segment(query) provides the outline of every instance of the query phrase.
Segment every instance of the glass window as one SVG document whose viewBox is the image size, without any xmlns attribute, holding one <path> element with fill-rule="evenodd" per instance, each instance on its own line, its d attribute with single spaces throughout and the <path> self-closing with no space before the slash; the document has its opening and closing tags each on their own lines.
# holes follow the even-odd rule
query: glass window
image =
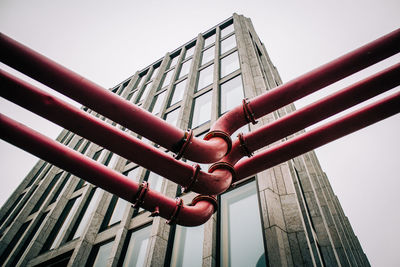
<svg viewBox="0 0 400 267">
<path fill-rule="evenodd" d="M 171 68 L 175 66 L 178 60 L 179 56 L 179 55 L 174 56 L 176 57 L 171 58 L 170 65 L 169 64 L 170 68 Z"/>
<path fill-rule="evenodd" d="M 191 46 L 193 47 L 187 48 L 185 55 L 185 59 L 186 59 L 188 58 L 194 54 L 195 45 Z"/>
<path fill-rule="evenodd" d="M 187 79 L 184 80 L 176 84 L 174 87 L 171 100 L 169 106 L 171 106 L 177 103 L 183 99 L 183 96 L 186 88 L 187 80 Z"/>
<path fill-rule="evenodd" d="M 216 37 L 215 32 L 214 34 L 210 36 L 205 38 L 204 43 L 204 47 L 206 47 L 210 45 L 215 42 Z"/>
<path fill-rule="evenodd" d="M 191 66 L 192 59 L 191 59 L 187 61 L 186 61 L 183 63 L 182 63 L 180 72 L 179 77 L 179 78 L 184 76 L 187 75 L 190 69 L 190 64 Z"/>
<path fill-rule="evenodd" d="M 177 126 L 178 119 L 179 113 L 179 108 L 176 109 L 166 114 L 165 117 L 166 122 L 167 122 L 172 125 L 175 126 Z"/>
<path fill-rule="evenodd" d="M 202 265 L 203 248 L 204 234 L 204 224 L 196 227 L 184 227 L 177 225 L 176 228 L 170 266 L 173 267 L 182 267 L 186 266 L 197 267 L 201 267 Z"/>
<path fill-rule="evenodd" d="M 147 181 L 149 183 L 149 187 L 154 190 L 160 192 L 161 192 L 163 180 L 163 178 L 159 175 L 155 173 L 151 172 L 150 171 Z"/>
<path fill-rule="evenodd" d="M 140 267 L 144 266 L 146 258 L 146 254 L 150 233 L 151 229 L 151 225 L 131 233 L 129 240 L 129 244 L 126 250 L 125 254 L 122 258 L 123 262 L 122 266 L 131 266 Z"/>
<path fill-rule="evenodd" d="M 119 198 L 118 198 L 113 210 L 113 212 L 112 214 L 109 222 L 108 225 L 109 226 L 121 221 L 127 204 L 128 202 L 123 199 Z"/>
<path fill-rule="evenodd" d="M 170 71 L 164 74 L 164 79 L 162 84 L 160 88 L 164 87 L 170 84 L 172 76 L 174 72 L 174 70 L 170 70 Z"/>
<path fill-rule="evenodd" d="M 220 107 L 220 114 L 223 114 L 241 104 L 244 97 L 243 87 L 242 82 L 241 76 L 239 75 L 234 78 L 229 80 L 221 85 L 220 88 L 220 96 L 221 100 Z"/>
<path fill-rule="evenodd" d="M 192 116 L 191 128 L 194 128 L 210 120 L 211 116 L 212 93 L 212 92 L 213 91 L 210 91 L 194 99 L 194 106 Z"/>
<path fill-rule="evenodd" d="M 79 224 L 76 229 L 75 233 L 71 233 L 72 238 L 70 239 L 74 239 L 80 237 L 83 233 L 85 229 L 89 222 L 90 217 L 94 211 L 97 205 L 100 196 L 102 191 L 98 188 L 96 188 L 94 193 L 88 201 L 89 201 L 89 205 L 87 206 L 86 210 L 82 210 L 83 216 L 80 221 Z"/>
<path fill-rule="evenodd" d="M 213 83 L 213 76 L 214 66 L 213 64 L 199 71 L 199 76 L 198 80 L 197 91 Z"/>
<path fill-rule="evenodd" d="M 155 96 L 154 100 L 153 101 L 153 108 L 152 112 L 153 114 L 157 114 L 161 111 L 162 105 L 164 101 L 164 99 L 166 95 L 167 91 L 163 91 L 163 92 Z"/>
<path fill-rule="evenodd" d="M 140 179 L 139 172 L 140 168 L 138 167 L 136 167 L 126 172 L 125 175 L 130 179 L 136 182 L 138 182 Z"/>
<path fill-rule="evenodd" d="M 221 59 L 220 70 L 221 71 L 220 74 L 221 78 L 226 76 L 227 75 L 240 68 L 239 64 L 239 60 L 237 51 L 235 51 L 235 52 L 228 55 Z"/>
<path fill-rule="evenodd" d="M 244 134 L 249 133 L 249 127 L 247 124 L 243 126 L 237 130 L 231 135 L 232 141 L 234 141 L 237 137 L 239 133 L 243 133 Z"/>
<path fill-rule="evenodd" d="M 230 24 L 230 25 L 222 29 L 221 30 L 221 38 L 225 37 L 226 36 L 232 32 L 234 31 L 234 27 L 233 24 Z"/>
<path fill-rule="evenodd" d="M 109 156 L 109 160 L 106 161 L 105 165 L 111 168 L 114 168 L 119 157 L 118 155 L 114 153 L 110 153 Z"/>
<path fill-rule="evenodd" d="M 221 41 L 221 54 L 222 54 L 236 47 L 236 42 L 235 35 L 233 35 Z"/>
<path fill-rule="evenodd" d="M 207 49 L 202 52 L 202 59 L 201 61 L 202 65 L 214 59 L 215 51 L 215 46 L 211 46 L 211 47 Z"/>
<path fill-rule="evenodd" d="M 143 88 L 142 94 L 139 100 L 139 102 L 147 98 L 148 94 L 149 94 L 152 82 L 147 83 L 144 87 L 144 90 Z"/>
<path fill-rule="evenodd" d="M 106 243 L 99 246 L 94 247 L 96 255 L 95 254 L 93 264 L 89 265 L 95 267 L 103 267 L 107 266 L 108 260 L 109 256 L 110 257 L 113 244 L 113 241 Z"/>
<path fill-rule="evenodd" d="M 220 239 L 221 237 L 220 254 L 220 266 L 266 266 L 265 251 L 263 241 L 263 236 L 256 185 L 255 180 L 236 189 L 221 195 L 221 208 L 220 212 L 221 220 Z"/>
<path fill-rule="evenodd" d="M 54 233 L 53 232 L 50 236 L 51 239 L 51 236 L 55 236 L 49 248 L 49 249 L 53 249 L 58 246 L 61 239 L 67 227 L 69 226 L 73 216 L 75 213 L 80 203 L 81 197 L 80 195 L 79 197 L 69 200 L 62 216 L 60 216 L 59 220 L 57 223 L 55 228 L 53 229 Z"/>
<path fill-rule="evenodd" d="M 152 80 L 154 77 L 155 79 L 155 77 L 158 72 L 158 66 L 156 67 L 154 67 L 154 69 L 149 79 L 150 80 Z"/>
</svg>

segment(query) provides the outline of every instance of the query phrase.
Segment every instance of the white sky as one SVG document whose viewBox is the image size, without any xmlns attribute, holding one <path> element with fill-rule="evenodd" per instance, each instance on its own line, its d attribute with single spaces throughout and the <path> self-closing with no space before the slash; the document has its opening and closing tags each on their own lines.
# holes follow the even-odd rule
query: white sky
<svg viewBox="0 0 400 267">
<path fill-rule="evenodd" d="M 260 38 L 265 44 L 271 58 L 285 82 L 364 44 L 400 27 L 400 0 L 307 1 L 125 1 L 37 1 L 0 0 L 0 31 L 73 70 L 85 77 L 107 88 L 115 85 L 194 37 L 229 17 L 235 12 L 250 17 Z M 400 224 L 398 189 L 400 185 L 398 172 L 400 144 L 400 115 L 391 118 L 336 141 L 317 150 L 318 157 L 370 261 L 373 266 L 399 266 L 400 262 L 398 258 L 400 232 L 398 228 Z M 0 140 L 0 159 L 1 176 L 0 205 L 5 201 L 36 162 L 36 158 Z M 0 98 L 0 112 L 24 123 L 54 139 L 62 129 Z M 340 88 L 386 66 L 400 61 L 400 55 L 386 61 L 297 103 L 298 107 Z"/>
</svg>

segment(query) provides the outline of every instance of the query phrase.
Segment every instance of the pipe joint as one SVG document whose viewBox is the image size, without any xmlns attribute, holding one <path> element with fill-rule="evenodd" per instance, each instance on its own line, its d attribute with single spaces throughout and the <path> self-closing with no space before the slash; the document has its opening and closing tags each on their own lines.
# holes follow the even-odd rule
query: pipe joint
<svg viewBox="0 0 400 267">
<path fill-rule="evenodd" d="M 176 203 L 176 205 L 172 213 L 170 218 L 166 223 L 170 225 L 175 224 L 175 223 L 180 211 L 183 207 L 183 200 L 179 197 L 175 199 Z"/>
<path fill-rule="evenodd" d="M 142 184 L 140 184 L 139 188 L 135 196 L 133 201 L 132 202 L 134 206 L 135 209 L 138 208 L 143 204 L 146 193 L 149 191 L 149 182 L 148 184 L 145 180 Z"/>
<path fill-rule="evenodd" d="M 172 151 L 176 153 L 175 158 L 177 160 L 181 159 L 185 152 L 187 148 L 193 137 L 193 131 L 189 129 L 190 130 L 185 131 L 184 135 L 180 141 L 174 145 Z"/>
<path fill-rule="evenodd" d="M 232 177 L 232 180 L 234 180 L 236 176 L 236 173 L 233 165 L 227 162 L 216 162 L 210 166 L 208 171 L 209 173 L 213 173 L 216 169 L 223 169 L 227 170 L 231 173 Z"/>
<path fill-rule="evenodd" d="M 222 131 L 218 130 L 213 130 L 215 131 L 211 131 L 205 135 L 203 139 L 205 140 L 209 140 L 212 138 L 217 137 L 221 138 L 226 142 L 228 147 L 225 156 L 231 151 L 232 147 L 232 140 L 229 134 L 226 133 Z"/>
<path fill-rule="evenodd" d="M 215 196 L 207 195 L 197 195 L 192 201 L 190 204 L 190 206 L 193 206 L 200 201 L 206 201 L 212 204 L 214 208 L 214 214 L 218 209 L 218 204 L 217 200 Z"/>
<path fill-rule="evenodd" d="M 250 105 L 250 101 L 246 98 L 242 100 L 242 104 L 244 116 L 245 116 L 245 120 L 249 123 L 251 122 L 253 125 L 258 123 L 255 118 L 255 115 Z"/>
<path fill-rule="evenodd" d="M 191 190 L 193 186 L 197 181 L 198 179 L 198 175 L 201 169 L 199 164 L 195 164 L 194 166 L 193 164 L 193 175 L 191 177 L 189 182 L 187 186 L 185 187 L 184 188 L 183 192 L 185 193 L 191 191 Z"/>
<path fill-rule="evenodd" d="M 238 138 L 240 143 L 240 147 L 243 153 L 248 157 L 252 157 L 253 155 L 253 154 L 248 148 L 243 133 L 239 133 Z"/>
</svg>

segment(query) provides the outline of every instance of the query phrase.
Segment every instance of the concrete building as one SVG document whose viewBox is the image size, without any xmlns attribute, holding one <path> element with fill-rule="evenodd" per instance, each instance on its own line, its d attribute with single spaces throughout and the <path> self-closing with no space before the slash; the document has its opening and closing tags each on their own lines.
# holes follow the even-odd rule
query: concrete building
<svg viewBox="0 0 400 267">
<path fill-rule="evenodd" d="M 5 266 L 271 266 L 369 266 L 369 262 L 315 155 L 312 151 L 246 179 L 219 196 L 219 209 L 208 222 L 201 226 L 190 228 L 166 224 L 166 219 L 149 217 L 149 212 L 141 209 L 134 209 L 131 204 L 56 167 L 41 160 L 34 167 L 4 205 L 0 213 L 0 265 Z M 230 18 L 205 32 L 138 72 L 110 90 L 182 129 L 192 128 L 197 136 L 205 135 L 219 116 L 241 103 L 242 99 L 255 97 L 281 84 L 281 80 L 250 20 L 240 15 L 235 14 Z M 195 193 L 182 194 L 179 186 L 64 129 L 56 140 L 136 181 L 148 181 L 151 188 L 171 197 L 181 196 L 188 204 Z M 295 110 L 294 105 L 289 105 L 260 119 L 258 124 L 243 127 L 238 132 L 248 132 Z M 125 129 L 91 110 L 84 110 L 126 131 Z M 204 171 L 208 166 L 202 165 Z"/>
</svg>

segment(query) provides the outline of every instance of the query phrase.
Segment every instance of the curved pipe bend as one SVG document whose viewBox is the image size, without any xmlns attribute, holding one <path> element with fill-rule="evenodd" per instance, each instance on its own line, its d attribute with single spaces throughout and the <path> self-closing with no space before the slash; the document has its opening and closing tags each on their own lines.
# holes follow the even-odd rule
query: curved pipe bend
<svg viewBox="0 0 400 267">
<path fill-rule="evenodd" d="M 216 199 L 210 196 L 197 196 L 192 200 L 193 206 L 182 205 L 177 211 L 177 201 L 167 197 L 156 191 L 147 188 L 143 190 L 144 187 L 113 170 L 45 136 L 5 116 L 0 114 L 0 137 L 4 140 L 69 172 L 76 176 L 81 177 L 93 184 L 134 204 L 139 204 L 147 210 L 151 211 L 155 215 L 160 216 L 168 220 L 172 223 L 176 223 L 186 226 L 196 226 L 205 223 L 217 209 L 217 204 Z"/>
<path fill-rule="evenodd" d="M 0 34 L 0 60 L 11 67 L 31 77 L 53 89 L 103 115 L 119 124 L 173 152 L 177 153 L 180 149 L 184 131 L 169 124 L 160 118 L 125 100 L 109 91 L 94 83 L 14 40 L 1 33 Z M 207 142 L 193 138 L 193 141 L 189 144 L 183 156 L 193 161 L 204 163 L 212 163 L 217 161 L 223 157 L 227 152 L 227 148 L 230 144 L 220 138 Z"/>
</svg>

